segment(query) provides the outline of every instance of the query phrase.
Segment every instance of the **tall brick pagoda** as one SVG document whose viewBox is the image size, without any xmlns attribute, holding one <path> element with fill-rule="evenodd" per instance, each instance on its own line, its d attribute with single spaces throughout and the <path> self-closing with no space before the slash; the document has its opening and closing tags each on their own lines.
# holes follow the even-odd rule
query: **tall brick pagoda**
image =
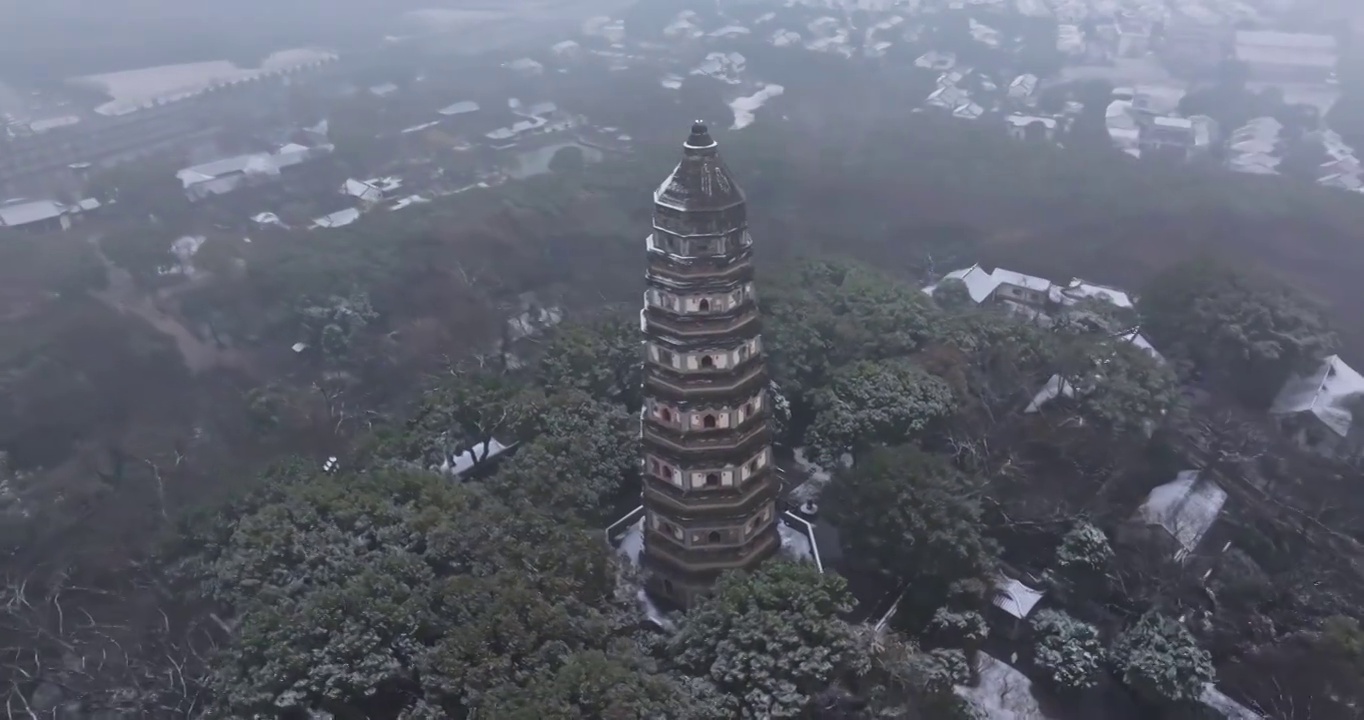
<svg viewBox="0 0 1364 720">
<path fill-rule="evenodd" d="M 780 544 L 776 503 L 781 485 L 773 463 L 767 374 L 764 359 L 744 195 L 717 153 L 717 145 L 703 123 L 697 121 L 685 143 L 680 163 L 654 193 L 653 231 L 647 238 L 648 264 L 642 326 L 645 337 L 644 403 L 642 425 L 644 461 L 644 564 L 647 590 L 660 600 L 686 608 L 705 595 L 721 571 L 752 568 L 776 553 Z"/>
</svg>

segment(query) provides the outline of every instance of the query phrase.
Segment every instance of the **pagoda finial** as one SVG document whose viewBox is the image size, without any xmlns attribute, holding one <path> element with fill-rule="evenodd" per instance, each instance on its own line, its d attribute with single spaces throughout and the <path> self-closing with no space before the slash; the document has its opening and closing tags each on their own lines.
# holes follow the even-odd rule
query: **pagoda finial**
<svg viewBox="0 0 1364 720">
<path fill-rule="evenodd" d="M 690 155 L 698 150 L 709 150 L 713 151 L 717 144 L 709 134 L 706 124 L 700 120 L 696 120 L 692 126 L 690 135 L 684 144 L 684 148 Z"/>
</svg>

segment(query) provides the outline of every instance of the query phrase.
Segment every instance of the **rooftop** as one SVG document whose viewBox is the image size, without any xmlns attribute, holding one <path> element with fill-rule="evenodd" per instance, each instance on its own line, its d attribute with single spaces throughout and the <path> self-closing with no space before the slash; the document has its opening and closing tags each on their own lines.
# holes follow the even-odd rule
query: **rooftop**
<svg viewBox="0 0 1364 720">
<path fill-rule="evenodd" d="M 1364 405 L 1364 377 L 1345 363 L 1340 357 L 1334 355 L 1327 358 L 1314 373 L 1292 377 L 1283 387 L 1271 406 L 1270 413 L 1276 415 L 1286 415 L 1309 412 L 1339 436 L 1345 437 L 1349 434 L 1353 424 L 1353 405 Z"/>
<path fill-rule="evenodd" d="M 1194 550 L 1215 521 L 1227 499 L 1227 493 L 1212 480 L 1203 478 L 1196 469 L 1179 472 L 1175 480 L 1154 488 L 1136 512 L 1135 518 L 1145 524 L 1159 526 L 1178 542 L 1180 549 L 1176 554 L 1176 560 L 1182 559 Z"/>
<path fill-rule="evenodd" d="M 1045 595 L 1044 591 L 1036 590 L 1015 579 L 1002 575 L 996 579 L 994 605 L 1014 617 L 1020 619 L 1026 619 Z"/>
<path fill-rule="evenodd" d="M 459 477 L 466 473 L 480 462 L 496 458 L 508 450 L 512 446 L 504 445 L 494 438 L 486 442 L 479 443 L 468 449 L 458 454 L 448 455 L 438 469 L 442 472 L 455 477 Z"/>
<path fill-rule="evenodd" d="M 1052 282 L 1046 279 L 996 267 L 992 274 L 997 284 L 1007 284 L 1041 292 L 1049 292 L 1052 287 Z"/>
<path fill-rule="evenodd" d="M 360 216 L 359 210 L 355 208 L 346 208 L 335 212 L 315 219 L 312 226 L 314 228 L 333 228 L 346 226 L 356 221 Z"/>
<path fill-rule="evenodd" d="M 16 203 L 0 206 L 0 226 L 7 227 L 16 227 L 60 217 L 65 210 L 63 206 L 53 201 L 45 200 Z"/>
<path fill-rule="evenodd" d="M 684 157 L 654 193 L 655 204 L 677 211 L 709 211 L 726 209 L 743 202 L 745 197 L 718 153 L 718 146 L 704 123 L 697 120 L 683 146 Z"/>
<path fill-rule="evenodd" d="M 437 111 L 439 115 L 448 116 L 455 116 L 475 112 L 480 109 L 479 103 L 472 101 L 461 101 L 450 105 Z"/>
<path fill-rule="evenodd" d="M 998 286 L 999 282 L 989 273 L 976 264 L 971 267 L 953 271 L 944 276 L 943 280 L 955 279 L 960 280 L 966 285 L 970 297 L 978 304 L 987 300 Z M 924 288 L 924 292 L 931 296 L 941 283 L 939 282 Z"/>
</svg>

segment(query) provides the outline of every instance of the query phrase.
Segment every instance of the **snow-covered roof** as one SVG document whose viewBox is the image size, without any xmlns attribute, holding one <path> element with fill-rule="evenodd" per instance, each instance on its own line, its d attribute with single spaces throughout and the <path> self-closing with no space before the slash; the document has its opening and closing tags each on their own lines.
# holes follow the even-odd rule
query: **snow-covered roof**
<svg viewBox="0 0 1364 720">
<path fill-rule="evenodd" d="M 1078 278 L 1074 278 L 1065 286 L 1054 286 L 1051 293 L 1051 300 L 1061 304 L 1070 305 L 1085 299 L 1098 299 L 1106 301 L 1120 308 L 1130 308 L 1134 307 L 1130 297 L 1126 292 L 1119 289 L 1094 283 Z"/>
<path fill-rule="evenodd" d="M 543 65 L 535 60 L 528 58 L 522 58 L 508 63 L 505 66 L 510 69 L 525 72 L 538 72 L 543 70 Z"/>
<path fill-rule="evenodd" d="M 355 222 L 360 216 L 359 210 L 355 208 L 347 208 L 313 220 L 314 221 L 313 228 L 333 228 L 345 226 Z"/>
<path fill-rule="evenodd" d="M 1038 76 L 1024 73 L 1018 76 L 1011 81 L 1009 87 L 1011 96 L 1024 96 L 1031 95 L 1036 88 L 1038 81 Z"/>
<path fill-rule="evenodd" d="M 494 438 L 486 442 L 477 444 L 471 448 L 457 455 L 448 456 L 439 468 L 442 472 L 458 477 L 473 468 L 477 463 L 497 457 L 510 448 Z"/>
<path fill-rule="evenodd" d="M 413 205 L 429 203 L 429 199 L 419 194 L 416 194 L 401 198 L 393 202 L 389 209 L 394 211 L 403 209 Z"/>
<path fill-rule="evenodd" d="M 1059 396 L 1073 397 L 1075 393 L 1073 385 L 1065 380 L 1058 374 L 1054 374 L 1036 394 L 1025 409 L 1025 413 L 1029 414 L 1038 412 L 1045 404 Z"/>
<path fill-rule="evenodd" d="M 1171 116 L 1157 116 L 1152 119 L 1153 125 L 1175 129 L 1192 129 L 1193 125 L 1192 121 L 1188 118 Z"/>
<path fill-rule="evenodd" d="M 1118 334 L 1115 337 L 1123 341 L 1128 342 L 1145 352 L 1159 363 L 1164 363 L 1165 359 L 1144 336 L 1140 333 L 1139 328 L 1133 328 Z"/>
<path fill-rule="evenodd" d="M 1053 284 L 1049 280 L 1001 268 L 997 268 L 991 273 L 997 284 L 1007 284 L 1045 293 L 1049 292 Z"/>
<path fill-rule="evenodd" d="M 1213 481 L 1202 477 L 1197 469 L 1179 472 L 1175 480 L 1154 488 L 1137 511 L 1135 518 L 1146 524 L 1159 526 L 1178 542 L 1181 549 L 1175 554 L 1178 561 L 1193 551 L 1218 517 L 1228 494 Z"/>
<path fill-rule="evenodd" d="M 1311 374 L 1294 376 L 1285 384 L 1271 406 L 1270 413 L 1276 415 L 1285 415 L 1310 412 L 1340 437 L 1347 437 L 1353 424 L 1352 403 L 1364 401 L 1364 377 L 1350 367 L 1338 356 L 1333 355 L 1324 360 L 1321 366 Z"/>
<path fill-rule="evenodd" d="M 1011 125 L 1017 127 L 1026 127 L 1035 123 L 1040 123 L 1048 129 L 1056 129 L 1057 122 L 1055 118 L 1044 117 L 1020 114 L 1011 114 L 1005 117 L 1006 122 Z"/>
<path fill-rule="evenodd" d="M 276 153 L 251 153 L 221 159 L 185 168 L 175 173 L 185 188 L 217 178 L 235 174 L 278 175 L 281 169 L 301 163 L 309 158 L 312 149 L 298 144 L 291 143 L 281 147 Z M 322 146 L 317 150 L 328 150 L 329 146 Z"/>
<path fill-rule="evenodd" d="M 440 125 L 440 121 L 432 121 L 405 128 L 399 132 L 401 134 L 409 134 L 419 132 Z"/>
<path fill-rule="evenodd" d="M 480 107 L 478 103 L 473 101 L 459 101 L 437 111 L 439 115 L 448 116 L 453 116 L 470 113 L 478 111 Z"/>
<path fill-rule="evenodd" d="M 63 206 L 53 201 L 45 200 L 40 200 L 0 206 L 0 226 L 15 227 L 52 219 L 61 216 L 64 211 Z"/>
<path fill-rule="evenodd" d="M 379 200 L 382 196 L 382 190 L 367 182 L 353 179 L 347 179 L 343 184 L 340 193 L 364 200 Z"/>
<path fill-rule="evenodd" d="M 980 117 L 984 112 L 984 108 L 976 102 L 966 101 L 953 110 L 953 116 L 964 119 L 975 119 Z"/>
<path fill-rule="evenodd" d="M 943 280 L 956 279 L 960 280 L 966 285 L 969 295 L 978 304 L 989 298 L 999 284 L 995 278 L 976 264 L 970 267 L 953 271 L 944 276 Z M 941 281 L 923 289 L 923 291 L 931 296 L 941 283 Z"/>
<path fill-rule="evenodd" d="M 1021 619 L 1027 618 L 1038 603 L 1045 595 L 1044 591 L 1036 590 L 1019 581 L 1004 575 L 996 578 L 995 587 L 994 605 L 1016 618 Z"/>
</svg>

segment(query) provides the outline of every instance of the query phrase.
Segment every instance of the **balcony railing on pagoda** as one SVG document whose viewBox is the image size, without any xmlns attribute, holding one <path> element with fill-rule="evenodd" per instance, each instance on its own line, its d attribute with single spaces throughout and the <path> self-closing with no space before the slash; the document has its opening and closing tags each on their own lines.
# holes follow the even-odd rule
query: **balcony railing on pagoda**
<svg viewBox="0 0 1364 720">
<path fill-rule="evenodd" d="M 779 491 L 780 479 L 775 472 L 765 471 L 738 488 L 705 491 L 701 490 L 686 491 L 662 480 L 654 478 L 646 478 L 643 491 L 647 500 L 669 506 L 668 514 L 681 519 L 689 519 L 696 516 L 734 511 L 754 506 L 767 499 L 775 499 Z"/>
</svg>

